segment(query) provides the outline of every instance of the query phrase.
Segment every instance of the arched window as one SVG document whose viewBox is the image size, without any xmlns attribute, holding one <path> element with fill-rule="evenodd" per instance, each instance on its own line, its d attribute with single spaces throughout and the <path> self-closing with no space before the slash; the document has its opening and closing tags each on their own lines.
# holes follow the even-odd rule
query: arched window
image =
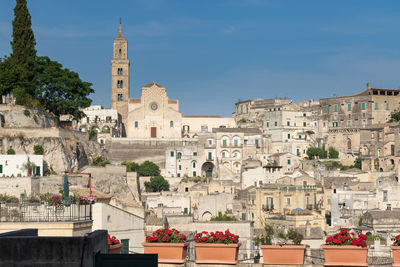
<svg viewBox="0 0 400 267">
<path fill-rule="evenodd" d="M 118 80 L 117 83 L 117 88 L 123 88 L 123 81 L 122 80 Z"/>
<path fill-rule="evenodd" d="M 180 159 L 181 159 L 182 155 L 182 153 L 180 152 L 177 153 L 177 158 Z"/>
<path fill-rule="evenodd" d="M 196 168 L 196 162 L 193 162 L 192 165 L 193 168 Z"/>
<path fill-rule="evenodd" d="M 117 98 L 119 102 L 120 101 L 123 101 L 123 94 L 118 94 Z"/>
<path fill-rule="evenodd" d="M 117 74 L 120 75 L 124 74 L 123 73 L 123 69 L 122 68 L 118 68 Z"/>
<path fill-rule="evenodd" d="M 170 121 L 170 127 L 174 127 L 174 122 L 172 121 Z"/>
</svg>

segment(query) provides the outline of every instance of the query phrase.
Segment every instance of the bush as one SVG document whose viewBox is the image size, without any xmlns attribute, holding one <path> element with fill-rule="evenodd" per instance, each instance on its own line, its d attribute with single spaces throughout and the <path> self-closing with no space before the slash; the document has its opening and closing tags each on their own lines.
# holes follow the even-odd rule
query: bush
<svg viewBox="0 0 400 267">
<path fill-rule="evenodd" d="M 154 163 L 150 161 L 146 161 L 140 165 L 138 169 L 140 175 L 143 176 L 159 176 L 160 174 L 160 168 Z"/>
<path fill-rule="evenodd" d="M 333 158 L 335 159 L 339 158 L 339 153 L 335 148 L 331 147 L 329 147 L 329 158 Z"/>
<path fill-rule="evenodd" d="M 307 153 L 309 159 L 311 160 L 315 158 L 315 157 L 319 157 L 319 159 L 326 159 L 327 157 L 328 152 L 326 151 L 324 147 L 323 148 L 311 147 L 309 148 L 308 148 L 306 153 Z"/>
<path fill-rule="evenodd" d="M 163 178 L 163 177 L 158 175 L 158 176 L 151 177 L 150 181 L 144 183 L 146 190 L 146 192 L 155 192 L 168 191 L 169 189 L 169 185 L 168 181 Z"/>
<path fill-rule="evenodd" d="M 24 115 L 28 117 L 30 116 L 30 111 L 28 110 L 24 110 Z"/>
<path fill-rule="evenodd" d="M 15 151 L 16 150 L 14 150 L 11 148 L 7 150 L 7 154 L 10 155 L 15 155 L 16 154 Z"/>
<path fill-rule="evenodd" d="M 44 150 L 42 146 L 40 145 L 35 145 L 34 148 L 34 154 L 37 155 L 42 155 L 44 154 Z"/>
<path fill-rule="evenodd" d="M 129 172 L 136 172 L 140 169 L 139 168 L 140 165 L 134 162 L 129 161 L 125 161 L 120 164 L 122 165 L 126 165 L 126 171 Z"/>
<path fill-rule="evenodd" d="M 95 166 L 100 166 L 104 167 L 106 164 L 110 164 L 110 161 L 109 160 L 105 160 L 102 156 L 97 156 L 99 157 L 94 157 L 92 160 L 92 164 L 90 165 Z"/>
<path fill-rule="evenodd" d="M 223 214 L 222 216 L 222 212 L 218 212 L 218 216 L 214 216 L 209 220 L 214 221 L 236 221 L 236 218 L 232 216 L 228 216 L 227 214 Z"/>
</svg>

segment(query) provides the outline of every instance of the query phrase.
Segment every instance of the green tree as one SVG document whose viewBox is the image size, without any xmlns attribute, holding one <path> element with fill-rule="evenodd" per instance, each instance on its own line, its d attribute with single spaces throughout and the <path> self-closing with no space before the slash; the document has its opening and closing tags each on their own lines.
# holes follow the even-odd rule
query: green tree
<svg viewBox="0 0 400 267">
<path fill-rule="evenodd" d="M 354 162 L 354 168 L 362 169 L 362 160 L 359 156 Z"/>
<path fill-rule="evenodd" d="M 320 148 L 314 147 L 309 147 L 306 152 L 308 156 L 309 159 L 311 160 L 318 156 L 320 160 L 321 159 L 326 159 L 328 154 L 324 147 Z"/>
<path fill-rule="evenodd" d="M 14 149 L 11 148 L 7 150 L 7 154 L 10 155 L 15 155 L 16 154 Z"/>
<path fill-rule="evenodd" d="M 159 176 L 160 174 L 160 168 L 154 163 L 150 161 L 145 161 L 140 165 L 138 170 L 140 175 L 143 176 Z"/>
<path fill-rule="evenodd" d="M 43 106 L 57 116 L 64 114 L 70 114 L 76 119 L 80 119 L 84 114 L 80 109 L 90 106 L 92 100 L 88 98 L 89 94 L 95 91 L 91 88 L 92 84 L 87 82 L 82 81 L 77 73 L 63 68 L 61 64 L 55 61 L 51 61 L 48 57 L 37 57 L 33 64 L 38 86 L 36 92 L 36 98 Z"/>
<path fill-rule="evenodd" d="M 339 158 L 339 152 L 333 147 L 329 147 L 329 158 Z"/>
<path fill-rule="evenodd" d="M 44 150 L 42 146 L 40 145 L 35 145 L 34 148 L 34 154 L 37 155 L 42 155 L 44 154 Z"/>
<path fill-rule="evenodd" d="M 137 172 L 138 170 L 140 165 L 134 162 L 129 161 L 125 161 L 120 164 L 122 165 L 126 165 L 126 171 L 129 172 Z"/>
<path fill-rule="evenodd" d="M 34 74 L 31 69 L 31 64 L 27 63 L 36 57 L 36 51 L 35 47 L 36 43 L 33 31 L 32 30 L 31 17 L 28 9 L 26 0 L 16 0 L 16 5 L 14 9 L 14 19 L 12 23 L 13 27 L 12 39 L 11 43 L 12 49 L 12 53 L 9 58 L 6 59 L 9 68 L 6 74 L 10 75 L 8 79 L 14 81 L 11 88 L 16 98 L 18 104 L 24 104 L 34 97 L 35 89 L 35 85 Z M 8 86 L 10 86 L 10 82 L 7 82 Z"/>
<path fill-rule="evenodd" d="M 151 177 L 149 182 L 145 182 L 144 184 L 146 189 L 146 192 L 155 192 L 168 191 L 169 189 L 169 185 L 168 181 L 163 178 L 162 176 L 158 175 L 157 176 Z"/>
<path fill-rule="evenodd" d="M 395 112 L 391 113 L 391 117 L 389 121 L 390 122 L 399 122 L 400 120 L 400 110 L 399 112 Z"/>
</svg>

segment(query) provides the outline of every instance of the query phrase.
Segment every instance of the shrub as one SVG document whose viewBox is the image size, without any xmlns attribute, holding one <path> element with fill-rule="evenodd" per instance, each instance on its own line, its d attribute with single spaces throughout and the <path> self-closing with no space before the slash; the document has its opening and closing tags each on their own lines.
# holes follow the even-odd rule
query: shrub
<svg viewBox="0 0 400 267">
<path fill-rule="evenodd" d="M 222 216 L 222 212 L 218 212 L 218 215 L 216 216 L 211 217 L 210 221 L 236 221 L 236 218 L 232 216 L 228 216 L 227 214 L 223 214 Z"/>
<path fill-rule="evenodd" d="M 150 235 L 146 236 L 146 241 L 149 243 L 156 243 L 154 242 L 162 243 L 160 242 L 167 243 L 184 243 L 186 240 L 186 235 L 180 233 L 178 230 L 174 229 L 165 228 L 163 229 L 159 229 L 155 231 Z"/>
<path fill-rule="evenodd" d="M 16 154 L 14 149 L 11 148 L 7 150 L 7 154 L 10 155 L 15 155 Z"/>
<path fill-rule="evenodd" d="M 126 165 L 126 171 L 129 172 L 137 172 L 138 170 L 140 165 L 134 162 L 129 161 L 125 161 L 120 164 L 122 165 Z"/>
<path fill-rule="evenodd" d="M 329 158 L 335 158 L 335 159 L 339 158 L 339 152 L 333 147 L 329 147 Z"/>
<path fill-rule="evenodd" d="M 254 238 L 254 241 L 256 245 L 271 245 L 274 238 L 278 240 L 278 244 L 283 245 L 287 244 L 291 244 L 300 245 L 303 239 L 303 235 L 297 232 L 293 229 L 289 229 L 286 234 L 284 231 L 275 232 L 274 228 L 270 225 L 266 225 L 265 228 L 265 232 L 267 233 Z"/>
<path fill-rule="evenodd" d="M 138 170 L 140 175 L 143 176 L 159 176 L 160 174 L 160 168 L 154 163 L 150 161 L 145 161 L 139 166 Z"/>
<path fill-rule="evenodd" d="M 308 156 L 309 159 L 311 160 L 318 156 L 320 160 L 321 159 L 326 159 L 327 157 L 328 152 L 326 151 L 324 147 L 322 148 L 313 147 L 309 147 L 306 152 Z"/>
<path fill-rule="evenodd" d="M 89 140 L 95 139 L 94 138 L 97 134 L 98 133 L 94 130 L 92 128 L 89 132 Z"/>
<path fill-rule="evenodd" d="M 146 189 L 146 192 L 155 192 L 168 191 L 169 189 L 169 184 L 167 180 L 166 180 L 161 176 L 153 176 L 155 177 L 151 177 L 149 182 L 145 182 L 144 184 Z"/>
<path fill-rule="evenodd" d="M 100 166 L 104 167 L 106 164 L 110 164 L 110 161 L 109 160 L 105 160 L 102 156 L 97 156 L 99 157 L 94 157 L 92 160 L 92 164 L 90 165 L 95 166 Z"/>
<path fill-rule="evenodd" d="M 28 117 L 30 116 L 30 111 L 28 110 L 24 110 L 24 115 Z"/>
<path fill-rule="evenodd" d="M 34 148 L 34 154 L 37 155 L 42 155 L 44 154 L 44 150 L 42 146 L 40 145 L 35 145 Z"/>
</svg>

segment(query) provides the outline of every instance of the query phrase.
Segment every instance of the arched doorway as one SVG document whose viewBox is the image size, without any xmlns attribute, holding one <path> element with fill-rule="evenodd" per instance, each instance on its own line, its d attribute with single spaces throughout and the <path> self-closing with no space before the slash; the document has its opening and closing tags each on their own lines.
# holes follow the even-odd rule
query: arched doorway
<svg viewBox="0 0 400 267">
<path fill-rule="evenodd" d="M 205 162 L 202 166 L 202 176 L 208 177 L 212 177 L 213 172 L 214 168 L 214 164 L 211 162 Z"/>
</svg>

